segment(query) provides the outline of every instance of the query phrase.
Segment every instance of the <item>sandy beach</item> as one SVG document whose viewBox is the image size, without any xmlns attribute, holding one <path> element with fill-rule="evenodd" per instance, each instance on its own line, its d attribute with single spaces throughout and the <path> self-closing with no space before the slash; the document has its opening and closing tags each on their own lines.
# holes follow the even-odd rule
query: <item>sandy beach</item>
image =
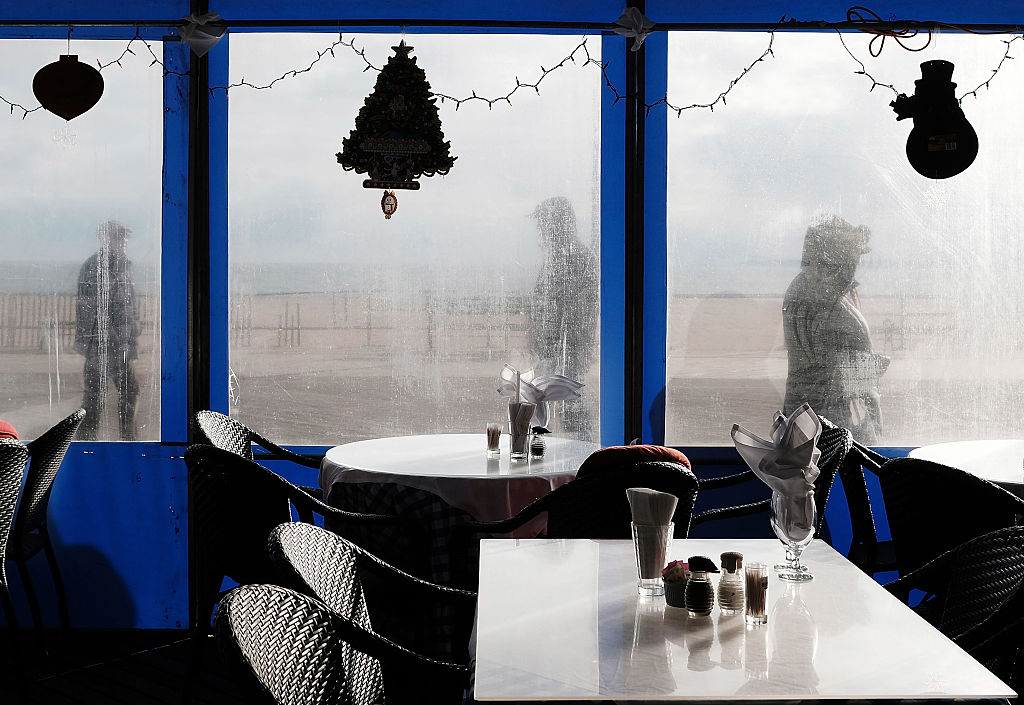
<svg viewBox="0 0 1024 705">
<path fill-rule="evenodd" d="M 496 392 L 499 371 L 505 362 L 528 367 L 528 317 L 522 298 L 449 301 L 414 291 L 399 302 L 342 291 L 335 294 L 236 297 L 231 317 L 232 414 L 270 437 L 285 443 L 328 445 L 380 436 L 438 432 L 482 432 L 486 422 L 504 418 L 504 401 Z M 1020 405 L 1024 352 L 1002 351 L 990 358 L 958 350 L 958 333 L 933 300 L 906 301 L 883 297 L 861 300 L 877 351 L 893 358 L 880 386 L 887 445 L 911 445 L 986 436 L 1016 437 L 1024 433 L 1024 422 L 1011 412 Z M 781 298 L 673 298 L 669 310 L 667 443 L 674 445 L 729 445 L 729 428 L 736 422 L 765 431 L 784 394 L 787 365 L 781 327 Z M 30 439 L 80 405 L 83 357 L 38 335 L 35 344 L 7 345 L 0 326 L 0 414 Z M 142 389 L 137 416 L 141 440 L 159 439 L 158 336 L 151 327 L 142 340 L 136 368 Z M 599 401 L 599 370 L 596 362 L 586 376 L 583 400 L 596 420 Z M 115 439 L 116 425 L 111 402 L 102 430 L 106 438 Z"/>
</svg>

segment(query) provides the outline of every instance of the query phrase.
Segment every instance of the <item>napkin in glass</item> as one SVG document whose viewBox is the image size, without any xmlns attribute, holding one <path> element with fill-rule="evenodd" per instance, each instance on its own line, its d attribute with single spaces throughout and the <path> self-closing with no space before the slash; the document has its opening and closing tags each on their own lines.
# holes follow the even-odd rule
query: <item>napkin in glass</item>
<svg viewBox="0 0 1024 705">
<path fill-rule="evenodd" d="M 530 426 L 548 427 L 548 411 L 546 402 L 550 402 L 577 399 L 581 397 L 579 390 L 585 385 L 562 375 L 555 374 L 545 375 L 536 375 L 533 367 L 521 373 L 506 363 L 501 372 L 498 393 L 508 397 L 516 397 L 518 387 L 519 401 L 533 402 L 537 405 Z"/>
<path fill-rule="evenodd" d="M 787 417 L 778 410 L 774 416 L 770 440 L 763 439 L 738 425 L 733 425 L 731 433 L 736 449 L 753 472 L 775 492 L 785 496 L 790 518 L 798 527 L 806 529 L 812 527 L 814 522 L 814 483 L 820 472 L 817 463 L 821 453 L 816 444 L 822 430 L 821 422 L 808 404 L 804 403 Z"/>
</svg>

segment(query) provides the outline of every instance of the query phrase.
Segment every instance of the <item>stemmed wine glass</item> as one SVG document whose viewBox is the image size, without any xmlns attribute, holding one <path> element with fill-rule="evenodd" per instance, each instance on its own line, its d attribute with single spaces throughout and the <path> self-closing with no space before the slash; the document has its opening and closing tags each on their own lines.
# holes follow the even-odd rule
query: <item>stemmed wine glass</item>
<svg viewBox="0 0 1024 705">
<path fill-rule="evenodd" d="M 807 566 L 801 562 L 802 551 L 812 541 L 817 520 L 817 514 L 813 492 L 803 497 L 792 497 L 773 491 L 770 506 L 770 518 L 772 527 L 776 535 L 786 547 L 786 562 L 774 565 L 778 577 L 783 580 L 798 582 L 813 580 L 813 576 Z"/>
</svg>

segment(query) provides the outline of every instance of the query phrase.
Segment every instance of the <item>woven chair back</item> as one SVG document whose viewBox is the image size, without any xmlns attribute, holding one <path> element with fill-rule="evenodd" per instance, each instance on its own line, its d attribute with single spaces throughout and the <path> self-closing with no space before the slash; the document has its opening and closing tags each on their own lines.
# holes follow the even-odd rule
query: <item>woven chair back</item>
<svg viewBox="0 0 1024 705">
<path fill-rule="evenodd" d="M 216 591 L 222 578 L 227 576 L 240 583 L 269 582 L 274 572 L 267 551 L 267 540 L 271 530 L 280 523 L 292 520 L 286 481 L 265 468 L 230 451 L 203 445 L 193 445 L 186 450 L 185 461 L 188 468 L 190 495 L 190 518 L 194 539 L 194 556 L 200 575 L 201 589 Z"/>
<path fill-rule="evenodd" d="M 222 600 L 216 616 L 214 630 L 219 642 L 254 675 L 261 689 L 279 705 L 372 705 L 383 702 L 383 687 L 380 665 L 376 660 L 352 648 L 345 640 L 343 621 L 317 600 L 279 586 L 261 584 L 241 586 L 229 592 Z"/>
<path fill-rule="evenodd" d="M 957 547 L 952 562 L 952 573 L 946 594 L 939 629 L 953 639 L 988 618 L 1024 589 L 1024 527 L 1017 526 L 999 530 L 981 536 Z M 1024 614 L 1006 615 L 1020 619 Z M 1006 625 L 1011 619 L 1004 619 Z"/>
<path fill-rule="evenodd" d="M 679 499 L 673 520 L 675 524 L 675 536 L 681 538 L 687 535 L 697 491 L 697 478 L 679 462 L 645 461 L 622 467 L 612 466 L 596 469 L 559 487 L 537 501 L 545 503 L 548 514 L 546 536 L 553 538 L 627 539 L 632 537 L 630 509 L 625 490 L 634 487 L 643 487 L 675 495 Z"/>
<path fill-rule="evenodd" d="M 7 543 L 13 524 L 15 511 L 29 453 L 27 446 L 18 440 L 2 438 L 0 442 L 0 587 L 6 588 L 8 583 L 5 568 Z"/>
<path fill-rule="evenodd" d="M 223 414 L 209 410 L 203 410 L 195 413 L 194 420 L 195 433 L 197 443 L 211 445 L 234 453 L 250 460 L 254 458 L 252 447 L 253 431 L 241 423 Z"/>
<path fill-rule="evenodd" d="M 369 630 L 371 625 L 358 572 L 359 554 L 353 545 L 336 534 L 314 525 L 302 523 L 285 523 L 277 526 L 270 532 L 269 549 L 272 560 L 278 565 L 294 574 L 295 579 L 336 613 L 349 620 Z"/>
<path fill-rule="evenodd" d="M 899 572 L 904 575 L 943 553 L 971 539 L 1018 523 L 1017 517 L 1024 514 L 1024 501 L 998 486 L 964 471 L 925 460 L 913 458 L 896 458 L 883 464 L 879 473 L 882 492 Z"/>
<path fill-rule="evenodd" d="M 12 545 L 19 547 L 33 545 L 35 552 L 42 548 L 42 543 L 24 541 L 25 535 L 34 532 L 46 524 L 48 504 L 55 478 L 68 448 L 86 413 L 84 409 L 78 409 L 28 444 L 29 464 L 12 533 Z"/>
</svg>

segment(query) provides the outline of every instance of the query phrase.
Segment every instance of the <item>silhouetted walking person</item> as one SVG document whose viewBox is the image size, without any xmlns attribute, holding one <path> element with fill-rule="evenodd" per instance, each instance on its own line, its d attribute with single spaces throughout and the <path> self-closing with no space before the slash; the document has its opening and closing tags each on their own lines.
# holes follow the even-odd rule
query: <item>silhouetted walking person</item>
<svg viewBox="0 0 1024 705">
<path fill-rule="evenodd" d="M 79 438 L 96 439 L 110 383 L 115 385 L 118 398 L 119 435 L 122 440 L 135 440 L 135 413 L 139 389 L 134 370 L 140 326 L 131 265 L 126 252 L 130 228 L 117 221 L 111 220 L 100 225 L 97 231 L 101 249 L 85 261 L 80 271 L 77 292 L 77 312 L 75 350 L 85 357 L 83 406 L 87 413 L 79 431 Z"/>
<path fill-rule="evenodd" d="M 537 225 L 544 253 L 544 260 L 536 283 L 530 333 L 531 352 L 536 356 L 536 368 L 539 374 L 561 374 L 582 383 L 594 352 L 599 310 L 599 260 L 593 249 L 578 238 L 575 211 L 566 197 L 552 197 L 542 202 L 533 212 Z M 579 438 L 589 439 L 591 434 L 589 408 L 585 399 L 564 403 L 564 411 L 552 415 L 560 418 L 563 431 Z"/>
<path fill-rule="evenodd" d="M 871 444 L 879 439 L 882 421 L 877 384 L 889 363 L 889 358 L 873 352 L 868 325 L 860 310 L 854 277 L 860 256 L 868 251 L 869 230 L 863 226 L 855 227 L 840 218 L 832 216 L 809 228 L 806 233 L 800 272 L 787 289 L 783 305 L 783 326 L 789 366 L 784 407 L 787 414 L 804 402 L 808 402 L 816 413 L 839 425 L 850 429 L 858 440 Z"/>
</svg>

